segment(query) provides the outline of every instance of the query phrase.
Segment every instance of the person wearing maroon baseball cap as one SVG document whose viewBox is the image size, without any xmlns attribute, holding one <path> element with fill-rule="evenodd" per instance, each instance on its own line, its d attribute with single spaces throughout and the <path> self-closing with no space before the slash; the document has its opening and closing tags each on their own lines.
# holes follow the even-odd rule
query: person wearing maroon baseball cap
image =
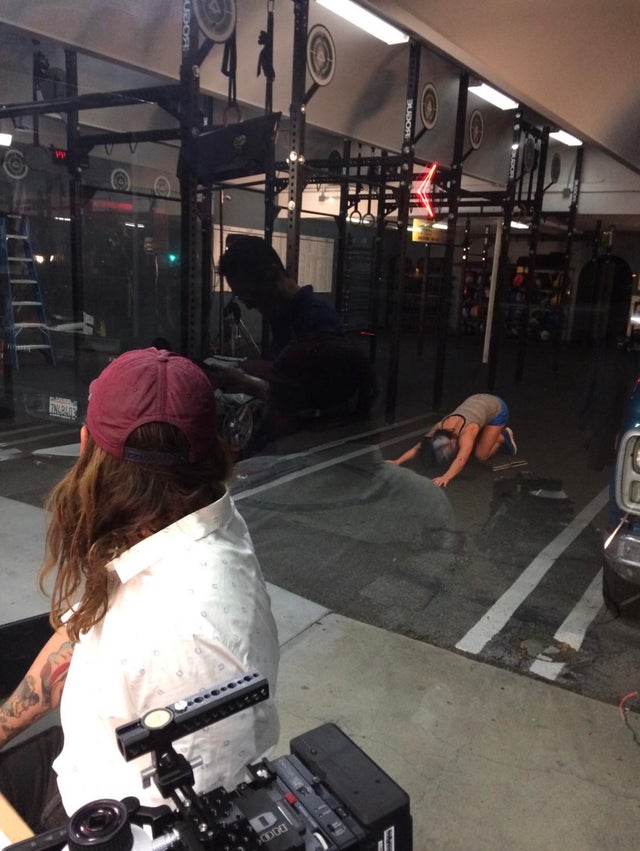
<svg viewBox="0 0 640 851">
<path fill-rule="evenodd" d="M 40 716 L 59 705 L 61 724 L 0 752 L 0 790 L 35 832 L 65 824 L 67 817 L 91 800 L 135 796 L 146 806 L 165 802 L 155 787 L 145 788 L 140 773 L 151 766 L 150 755 L 126 763 L 116 742 L 115 729 L 156 709 L 254 670 L 265 675 L 274 694 L 279 658 L 278 637 L 268 595 L 249 532 L 227 489 L 232 466 L 228 450 L 217 434 L 214 390 L 206 375 L 193 361 L 168 351 L 151 348 L 121 354 L 90 384 L 86 423 L 81 430 L 81 456 L 49 495 L 50 522 L 40 586 L 52 578 L 50 621 L 55 631 L 12 696 L 0 708 L 0 748 Z M 245 767 L 268 751 L 278 738 L 278 718 L 272 698 L 175 742 L 175 749 L 191 761 L 199 757 L 203 764 L 193 772 L 198 793 L 223 785 L 230 790 L 243 780 Z"/>
<path fill-rule="evenodd" d="M 202 370 L 190 360 L 169 351 L 149 348 L 127 352 L 116 359 L 90 384 L 86 423 L 89 434 L 104 451 L 117 458 L 163 466 L 182 466 L 204 459 L 217 441 L 215 396 L 210 382 Z M 154 444 L 137 446 L 131 444 L 132 432 L 148 423 L 161 423 L 173 426 L 186 442 L 179 452 L 173 447 L 165 453 Z"/>
</svg>

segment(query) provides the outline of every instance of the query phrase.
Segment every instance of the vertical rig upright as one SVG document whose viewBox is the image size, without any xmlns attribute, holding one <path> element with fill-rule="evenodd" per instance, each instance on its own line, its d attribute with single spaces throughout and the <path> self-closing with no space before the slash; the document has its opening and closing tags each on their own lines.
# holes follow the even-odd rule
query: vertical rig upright
<svg viewBox="0 0 640 851">
<path fill-rule="evenodd" d="M 300 229 L 300 211 L 304 186 L 304 160 L 306 105 L 306 48 L 308 25 L 308 0 L 294 0 L 294 32 L 293 49 L 292 92 L 290 110 L 290 144 L 288 164 L 287 238 L 286 257 L 286 266 L 288 274 L 296 280 L 298 276 Z"/>
<path fill-rule="evenodd" d="M 407 253 L 408 225 L 413 177 L 415 126 L 421 47 L 419 43 L 412 39 L 410 43 L 410 51 L 401 153 L 401 173 L 398 194 L 397 219 L 399 234 L 400 248 L 395 270 L 394 295 L 386 398 L 385 417 L 387 422 L 393 422 L 395 417 L 397 398 L 400 340 L 405 289 L 405 264 Z"/>
<path fill-rule="evenodd" d="M 469 74 L 463 71 L 460 76 L 456 120 L 453 160 L 447 188 L 447 199 L 448 209 L 443 288 L 437 316 L 436 343 L 436 353 L 434 375 L 433 405 L 436 409 L 440 407 L 443 393 L 446 343 L 453 278 L 454 256 L 460 192 L 462 177 L 462 166 L 464 158 L 464 140 L 468 95 Z"/>
<path fill-rule="evenodd" d="M 530 209 L 531 215 L 531 230 L 529 244 L 526 287 L 527 318 L 528 318 L 531 302 L 531 298 L 535 285 L 537 256 L 541 216 L 545 189 L 544 184 L 548 149 L 549 127 L 547 126 L 542 129 L 538 140 L 539 148 L 537 164 L 536 187 L 532 205 Z M 523 328 L 518 342 L 517 351 L 515 378 L 518 382 L 523 379 L 527 340 L 527 329 Z"/>
<path fill-rule="evenodd" d="M 181 308 L 182 315 L 180 348 L 183 354 L 192 357 L 202 357 L 202 331 L 199 317 L 202 304 L 201 291 L 198 282 L 198 214 L 197 207 L 198 193 L 197 178 L 193 169 L 182 169 L 180 176 L 181 208 Z M 193 150 L 199 132 L 198 119 L 199 80 L 198 47 L 199 28 L 190 0 L 182 0 L 182 9 L 180 33 L 181 43 L 180 87 L 180 141 L 186 151 Z M 189 157 L 192 162 L 196 159 Z"/>
<path fill-rule="evenodd" d="M 492 327 L 491 340 L 488 361 L 488 392 L 494 392 L 496 384 L 499 343 L 502 335 L 501 296 L 505 291 L 509 260 L 509 248 L 510 226 L 515 203 L 515 199 L 520 142 L 522 127 L 522 112 L 517 108 L 514 118 L 509 168 L 503 203 L 500 248 L 497 270 L 497 289 L 493 317 L 488 317 Z"/>
</svg>

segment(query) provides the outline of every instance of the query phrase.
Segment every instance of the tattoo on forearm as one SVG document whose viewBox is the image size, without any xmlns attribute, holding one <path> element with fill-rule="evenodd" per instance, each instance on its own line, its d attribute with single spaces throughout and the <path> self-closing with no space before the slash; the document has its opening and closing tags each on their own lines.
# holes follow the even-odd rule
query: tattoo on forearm
<svg viewBox="0 0 640 851">
<path fill-rule="evenodd" d="M 73 653 L 74 643 L 66 640 L 55 652 L 50 654 L 40 672 L 40 682 L 38 688 L 38 678 L 32 674 L 28 674 L 15 691 L 0 708 L 0 728 L 7 737 L 11 737 L 25 722 L 29 723 L 45 714 L 59 703 Z"/>
<path fill-rule="evenodd" d="M 55 653 L 50 654 L 41 672 L 41 683 L 43 700 L 50 706 L 56 705 L 65 682 L 73 653 L 74 643 L 70 641 L 65 641 Z"/>
<path fill-rule="evenodd" d="M 5 732 L 12 730 L 19 724 L 20 720 L 26 712 L 31 712 L 33 707 L 40 703 L 40 696 L 35 686 L 35 678 L 28 675 L 22 682 L 11 697 L 5 703 L 0 710 L 0 724 Z"/>
</svg>

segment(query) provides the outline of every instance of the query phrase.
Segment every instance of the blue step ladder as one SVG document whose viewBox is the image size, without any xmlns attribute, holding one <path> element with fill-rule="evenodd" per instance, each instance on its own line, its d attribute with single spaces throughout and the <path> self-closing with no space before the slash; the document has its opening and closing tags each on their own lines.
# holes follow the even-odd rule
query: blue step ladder
<svg viewBox="0 0 640 851">
<path fill-rule="evenodd" d="M 19 354 L 40 351 L 55 366 L 55 357 L 34 258 L 30 242 L 28 218 L 22 215 L 1 214 L 0 219 L 0 287 L 4 297 L 4 308 L 3 312 L 5 348 L 4 355 L 13 368 L 19 369 Z"/>
</svg>

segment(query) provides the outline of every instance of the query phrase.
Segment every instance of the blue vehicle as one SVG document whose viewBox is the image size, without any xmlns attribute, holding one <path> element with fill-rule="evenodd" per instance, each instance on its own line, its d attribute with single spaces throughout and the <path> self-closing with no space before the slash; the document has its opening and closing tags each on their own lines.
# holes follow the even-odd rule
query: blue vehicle
<svg viewBox="0 0 640 851">
<path fill-rule="evenodd" d="M 640 612 L 640 379 L 638 379 L 625 407 L 618 439 L 616 459 L 612 469 L 610 505 L 611 532 L 604 544 L 603 587 L 603 596 L 607 606 L 617 614 L 637 616 Z"/>
</svg>

